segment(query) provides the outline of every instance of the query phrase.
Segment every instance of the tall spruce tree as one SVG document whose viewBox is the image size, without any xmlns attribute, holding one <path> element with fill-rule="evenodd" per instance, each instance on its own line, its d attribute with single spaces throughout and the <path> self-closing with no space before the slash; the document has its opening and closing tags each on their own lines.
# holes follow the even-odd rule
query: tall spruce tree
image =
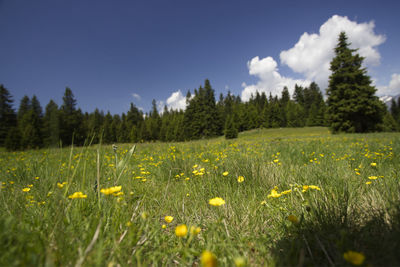
<svg viewBox="0 0 400 267">
<path fill-rule="evenodd" d="M 13 101 L 12 97 L 8 90 L 1 84 L 0 85 L 0 146 L 3 146 L 10 130 L 15 127 L 16 127 L 16 115 L 15 110 L 14 110 L 12 105 Z"/>
<path fill-rule="evenodd" d="M 44 144 L 47 146 L 55 147 L 59 144 L 60 138 L 60 113 L 58 109 L 58 105 L 52 100 L 51 99 L 47 105 L 46 105 L 45 109 L 45 113 L 43 122 L 44 128 L 43 134 L 44 140 Z"/>
<path fill-rule="evenodd" d="M 61 121 L 60 134 L 63 145 L 70 145 L 74 139 L 74 144 L 78 144 L 82 143 L 84 138 L 81 125 L 83 120 L 83 115 L 81 111 L 76 109 L 76 100 L 70 88 L 66 87 L 66 89 L 63 98 L 63 103 L 60 109 Z"/>
<path fill-rule="evenodd" d="M 383 105 L 375 95 L 376 89 L 371 83 L 371 80 L 367 73 L 366 69 L 362 67 L 363 58 L 357 54 L 353 54 L 356 50 L 350 49 L 345 32 L 341 32 L 338 39 L 338 43 L 335 49 L 336 56 L 332 59 L 330 69 L 332 73 L 329 79 L 329 86 L 327 90 L 328 100 L 327 99 L 328 107 L 327 111 L 331 129 L 334 133 L 339 132 L 367 132 L 379 130 L 380 125 L 382 122 L 384 111 Z"/>
</svg>

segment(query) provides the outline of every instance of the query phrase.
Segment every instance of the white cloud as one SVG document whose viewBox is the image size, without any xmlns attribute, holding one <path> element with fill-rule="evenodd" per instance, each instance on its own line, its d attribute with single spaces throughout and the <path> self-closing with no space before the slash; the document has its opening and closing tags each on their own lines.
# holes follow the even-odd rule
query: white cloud
<svg viewBox="0 0 400 267">
<path fill-rule="evenodd" d="M 257 56 L 250 60 L 248 63 L 249 74 L 258 77 L 259 81 L 255 84 L 249 85 L 243 83 L 242 100 L 247 101 L 256 91 L 269 93 L 270 92 L 274 95 L 280 94 L 283 87 L 287 86 L 291 94 L 296 83 L 303 86 L 307 86 L 311 81 L 315 81 L 320 87 L 323 92 L 327 86 L 330 73 L 330 62 L 334 56 L 334 49 L 337 44 L 339 33 L 345 31 L 351 44 L 350 48 L 357 48 L 360 55 L 365 57 L 364 63 L 367 67 L 380 65 L 380 55 L 377 47 L 386 41 L 386 37 L 374 33 L 375 23 L 372 21 L 365 23 L 359 23 L 352 21 L 345 17 L 334 15 L 325 22 L 320 28 L 318 33 L 304 33 L 293 47 L 287 50 L 281 51 L 280 56 L 281 64 L 286 65 L 295 72 L 303 75 L 304 79 L 296 80 L 289 77 L 285 77 L 280 74 L 277 62 L 271 57 L 266 57 L 261 59 Z M 386 86 L 387 90 L 394 87 Z"/>
<path fill-rule="evenodd" d="M 367 66 L 376 66 L 380 64 L 380 54 L 376 47 L 385 42 L 386 38 L 382 35 L 375 34 L 374 29 L 375 25 L 373 21 L 366 23 L 359 23 L 352 21 L 345 17 L 334 15 L 329 19 L 320 27 L 319 32 L 314 34 L 304 33 L 293 47 L 280 53 L 280 57 L 281 63 L 287 65 L 294 71 L 303 75 L 308 80 L 316 81 L 323 90 L 327 87 L 330 73 L 329 66 L 334 54 L 334 48 L 337 44 L 338 36 L 340 32 L 345 31 L 351 44 L 350 48 L 356 48 L 361 56 L 365 57 L 364 64 Z"/>
<path fill-rule="evenodd" d="M 240 98 L 244 101 L 248 101 L 253 93 L 254 96 L 258 90 L 259 93 L 264 92 L 268 95 L 270 92 L 274 95 L 279 94 L 282 90 L 284 86 L 288 87 L 290 93 L 293 94 L 294 86 L 297 82 L 298 85 L 306 86 L 311 82 L 304 80 L 297 80 L 283 76 L 278 72 L 277 63 L 272 57 L 267 57 L 261 59 L 257 56 L 252 59 L 247 63 L 250 75 L 253 75 L 259 78 L 258 83 L 253 85 L 247 85 L 246 83 L 242 83 L 243 90 Z"/>
<path fill-rule="evenodd" d="M 171 94 L 171 96 L 166 100 L 167 106 L 169 109 L 180 110 L 185 110 L 186 108 L 186 98 L 182 93 L 180 90 L 177 91 Z"/>
<path fill-rule="evenodd" d="M 377 86 L 379 95 L 385 95 L 398 96 L 396 95 L 400 94 L 400 74 L 392 74 L 391 79 L 391 80 L 388 86 Z"/>
<path fill-rule="evenodd" d="M 157 106 L 159 113 L 163 113 L 165 105 L 167 106 L 168 110 L 172 110 L 170 109 L 177 110 L 185 110 L 186 108 L 186 98 L 179 89 L 178 91 L 172 93 L 170 97 L 165 101 L 157 101 Z"/>
<path fill-rule="evenodd" d="M 132 97 L 133 97 L 138 100 L 140 101 L 141 100 L 141 96 L 140 95 L 136 93 L 132 93 Z"/>
</svg>

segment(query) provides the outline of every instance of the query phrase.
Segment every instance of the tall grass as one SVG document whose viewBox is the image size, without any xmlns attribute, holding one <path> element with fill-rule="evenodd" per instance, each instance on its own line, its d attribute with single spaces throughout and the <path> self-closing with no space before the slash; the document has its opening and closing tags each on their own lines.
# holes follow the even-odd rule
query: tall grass
<svg viewBox="0 0 400 267">
<path fill-rule="evenodd" d="M 0 174 L 2 184 L 0 191 L 0 266 L 40 265 L 54 266 L 155 265 L 199 265 L 202 251 L 207 250 L 215 254 L 220 265 L 232 266 L 239 257 L 249 266 L 278 265 L 349 265 L 342 255 L 350 250 L 362 253 L 365 257 L 364 265 L 400 265 L 400 235 L 400 189 L 399 169 L 400 135 L 395 133 L 330 135 L 326 128 L 316 128 L 259 130 L 242 133 L 237 140 L 216 139 L 172 144 L 161 143 L 137 144 L 135 149 L 132 144 L 122 144 L 114 151 L 112 146 L 94 146 L 9 153 L 0 151 Z M 175 227 L 180 224 L 201 227 L 201 232 L 197 235 L 188 233 L 186 237 L 175 236 Z M 123 195 L 105 195 L 100 189 L 121 186 Z M 227 203 L 221 206 L 212 206 L 207 202 L 214 197 L 222 197 Z M 88 197 L 80 199 L 69 199 L 74 192 L 81 192 Z M 166 215 L 175 217 L 171 223 L 163 221 Z M 238 182 L 239 175 L 244 177 L 244 182 Z M 289 215 L 298 220 L 288 220 Z"/>
</svg>

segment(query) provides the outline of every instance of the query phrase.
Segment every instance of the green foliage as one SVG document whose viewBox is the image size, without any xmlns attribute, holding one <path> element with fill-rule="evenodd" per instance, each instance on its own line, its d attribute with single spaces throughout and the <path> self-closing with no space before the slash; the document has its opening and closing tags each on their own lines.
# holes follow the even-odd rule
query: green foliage
<svg viewBox="0 0 400 267">
<path fill-rule="evenodd" d="M 227 119 L 226 125 L 225 128 L 225 138 L 228 139 L 233 139 L 238 137 L 238 133 L 237 126 L 235 124 L 233 116 L 229 116 Z"/>
<path fill-rule="evenodd" d="M 66 87 L 66 89 L 63 98 L 63 103 L 60 108 L 60 119 L 61 117 L 60 134 L 61 140 L 63 145 L 67 146 L 73 143 L 75 144 L 82 145 L 86 137 L 85 134 L 85 130 L 82 123 L 84 121 L 84 117 L 81 110 L 76 108 L 76 104 L 77 102 L 70 88 Z"/>
<path fill-rule="evenodd" d="M 200 86 L 199 91 L 195 90 L 193 98 L 188 99 L 188 105 L 184 117 L 184 132 L 185 138 L 190 140 L 195 139 L 212 137 L 217 136 L 223 134 L 220 132 L 221 128 L 217 123 L 220 122 L 220 115 L 216 106 L 214 92 L 209 81 L 210 80 L 205 80 L 204 88 Z"/>
<path fill-rule="evenodd" d="M 58 107 L 58 105 L 52 100 L 50 100 L 45 109 L 45 114 L 43 120 L 43 132 L 44 144 L 47 146 L 53 147 L 57 147 L 59 145 L 60 139 L 60 113 Z"/>
<path fill-rule="evenodd" d="M 7 137 L 9 129 L 10 129 L 16 126 L 17 121 L 16 120 L 16 115 L 14 110 L 12 106 L 13 102 L 12 96 L 11 95 L 7 89 L 1 84 L 0 85 L 0 122 L 1 120 L 0 127 L 0 146 L 3 146 Z"/>
<path fill-rule="evenodd" d="M 376 89 L 372 86 L 370 77 L 366 74 L 366 70 L 362 66 L 363 58 L 356 54 L 352 55 L 356 50 L 350 49 L 346 34 L 342 32 L 339 37 L 338 43 L 335 52 L 336 56 L 331 62 L 331 68 L 332 73 L 329 80 L 329 86 L 327 90 L 328 99 L 327 101 L 328 107 L 327 111 L 329 115 L 330 126 L 333 132 L 368 132 L 380 130 L 378 126 L 382 123 L 384 111 L 383 105 L 375 95 Z"/>
<path fill-rule="evenodd" d="M 290 98 L 289 89 L 285 87 L 280 97 L 270 95 L 268 99 L 266 94 L 258 92 L 250 98 L 248 102 L 242 102 L 239 96 L 235 96 L 228 92 L 226 96 L 220 93 L 218 102 L 215 101 L 214 91 L 209 81 L 205 80 L 204 86 L 194 90 L 193 96 L 188 90 L 186 101 L 187 105 L 186 110 L 170 110 L 165 106 L 163 112 L 159 113 L 156 100 L 152 100 L 152 108 L 150 112 L 145 114 L 132 103 L 127 113 L 111 115 L 109 111 L 105 116 L 103 111 L 96 109 L 90 113 L 77 109 L 77 102 L 70 88 L 66 88 L 63 98 L 63 102 L 60 107 L 52 100 L 48 103 L 43 116 L 41 107 L 37 98 L 33 95 L 32 100 L 27 96 L 22 97 L 15 122 L 18 126 L 19 136 L 18 148 L 22 149 L 46 146 L 47 147 L 67 146 L 71 144 L 80 145 L 86 143 L 95 144 L 101 142 L 105 144 L 122 143 L 153 142 L 159 140 L 169 142 L 190 140 L 220 136 L 224 134 L 229 116 L 233 121 L 238 132 L 261 128 L 317 126 L 325 125 L 325 104 L 318 86 L 314 83 L 304 88 L 296 85 L 293 100 Z M 2 124 L 3 129 L 8 133 L 13 126 Z M 15 138 L 11 138 L 9 148 L 16 147 Z"/>
</svg>

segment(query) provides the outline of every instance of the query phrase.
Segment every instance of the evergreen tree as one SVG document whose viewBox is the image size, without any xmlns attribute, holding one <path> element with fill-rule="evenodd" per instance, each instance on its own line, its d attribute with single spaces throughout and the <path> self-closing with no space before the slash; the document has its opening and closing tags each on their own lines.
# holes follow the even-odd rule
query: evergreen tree
<svg viewBox="0 0 400 267">
<path fill-rule="evenodd" d="M 233 139 L 238 137 L 238 131 L 234 121 L 234 119 L 232 115 L 227 118 L 227 119 L 225 127 L 225 138 L 228 139 Z"/>
<path fill-rule="evenodd" d="M 149 123 L 149 130 L 150 140 L 154 141 L 159 139 L 160 132 L 161 126 L 161 119 L 159 114 L 157 108 L 156 100 L 154 98 L 152 101 L 152 111 L 150 112 L 148 120 L 149 120 L 148 125 Z"/>
<path fill-rule="evenodd" d="M 44 127 L 43 135 L 44 141 L 44 145 L 54 147 L 58 146 L 60 139 L 60 113 L 58 109 L 58 105 L 52 100 L 50 100 L 45 109 L 45 113 L 43 121 Z"/>
<path fill-rule="evenodd" d="M 0 85 L 0 146 L 4 145 L 8 134 L 11 129 L 16 127 L 17 122 L 16 119 L 16 115 L 15 111 L 12 106 L 13 102 L 12 96 L 11 95 L 7 89 L 1 84 Z"/>
<path fill-rule="evenodd" d="M 325 125 L 325 109 L 326 109 L 322 94 L 320 90 L 318 85 L 314 82 L 312 82 L 309 87 L 304 89 L 304 104 L 303 108 L 305 109 L 306 125 L 309 126 L 321 126 Z"/>
<path fill-rule="evenodd" d="M 18 120 L 18 128 L 20 137 L 20 148 L 24 149 L 29 148 L 37 148 L 41 147 L 43 143 L 42 132 L 41 117 L 42 109 L 39 102 L 34 95 L 31 102 L 28 96 L 24 96 L 21 101 L 17 116 Z"/>
<path fill-rule="evenodd" d="M 104 119 L 102 127 L 103 136 L 103 140 L 102 140 L 104 144 L 111 144 L 115 142 L 115 135 L 113 131 L 112 126 L 113 118 L 109 111 L 104 117 Z"/>
<path fill-rule="evenodd" d="M 395 99 L 393 99 L 391 100 L 390 113 L 393 118 L 400 128 L 400 96 L 398 99 L 398 103 L 396 103 Z"/>
<path fill-rule="evenodd" d="M 296 83 L 293 96 L 294 101 L 299 104 L 303 106 L 304 104 L 304 91 L 303 87 L 299 86 Z"/>
<path fill-rule="evenodd" d="M 66 87 L 66 89 L 63 98 L 63 103 L 60 109 L 61 122 L 60 129 L 60 134 L 63 145 L 70 145 L 74 139 L 74 144 L 82 144 L 84 139 L 84 135 L 81 125 L 84 117 L 80 109 L 78 111 L 76 108 L 76 100 L 70 88 Z"/>
<path fill-rule="evenodd" d="M 333 132 L 368 132 L 378 130 L 380 124 L 381 124 L 384 111 L 382 104 L 375 95 L 376 89 L 371 84 L 371 79 L 366 73 L 366 69 L 362 67 L 363 58 L 357 54 L 353 55 L 356 50 L 350 49 L 346 34 L 343 31 L 339 36 L 338 44 L 335 49 L 336 56 L 332 59 L 330 69 L 332 73 L 329 79 L 329 86 L 327 90 L 328 100 L 328 111 L 330 126 Z"/>
<path fill-rule="evenodd" d="M 210 137 L 217 136 L 223 134 L 219 132 L 221 128 L 217 125 L 220 120 L 219 115 L 216 105 L 215 100 L 214 91 L 211 86 L 209 80 L 206 80 L 205 83 L 204 88 L 200 86 L 199 91 L 195 90 L 193 99 L 187 96 L 187 100 L 189 103 L 185 112 L 184 119 L 184 131 L 185 139 L 196 139 L 204 137 Z"/>
</svg>

